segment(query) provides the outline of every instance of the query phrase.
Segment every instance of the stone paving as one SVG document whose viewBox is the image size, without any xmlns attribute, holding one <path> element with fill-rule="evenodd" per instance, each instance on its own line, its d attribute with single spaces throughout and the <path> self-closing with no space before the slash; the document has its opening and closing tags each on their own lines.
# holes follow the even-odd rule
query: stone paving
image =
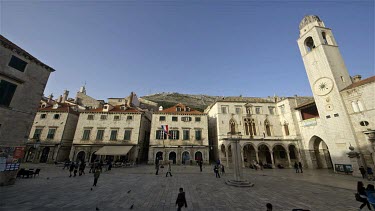
<svg viewBox="0 0 375 211">
<path fill-rule="evenodd" d="M 244 169 L 244 177 L 256 185 L 250 188 L 239 188 L 225 185 L 224 181 L 233 177 L 230 168 L 220 179 L 216 179 L 211 166 L 205 166 L 201 174 L 198 166 L 172 166 L 173 177 L 165 177 L 165 169 L 161 169 L 160 175 L 155 175 L 154 167 L 146 165 L 130 168 L 114 168 L 108 172 L 103 172 L 99 178 L 98 185 L 91 190 L 93 182 L 93 174 L 89 174 L 86 168 L 86 175 L 69 178 L 69 172 L 57 166 L 44 164 L 25 164 L 21 167 L 41 168 L 41 174 L 35 178 L 26 179 L 17 179 L 16 184 L 12 186 L 0 187 L 0 210 L 93 210 L 97 207 L 101 210 L 128 210 L 133 204 L 133 210 L 176 210 L 175 202 L 180 186 L 185 189 L 188 206 L 187 210 L 266 210 L 265 203 L 272 203 L 275 210 L 291 210 L 296 208 L 314 210 L 358 210 L 360 203 L 355 201 L 354 194 L 358 179 L 351 176 L 330 173 L 326 170 L 305 170 L 303 174 L 296 174 L 293 169 L 278 169 L 258 171 L 250 169 Z"/>
</svg>

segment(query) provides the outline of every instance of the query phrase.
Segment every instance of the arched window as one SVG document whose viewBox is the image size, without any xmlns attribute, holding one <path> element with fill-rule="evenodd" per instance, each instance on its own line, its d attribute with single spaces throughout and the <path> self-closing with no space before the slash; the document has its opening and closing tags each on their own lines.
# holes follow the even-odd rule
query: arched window
<svg viewBox="0 0 375 211">
<path fill-rule="evenodd" d="M 358 102 L 353 101 L 352 103 L 352 107 L 354 112 L 359 112 L 359 107 L 357 103 Z"/>
<path fill-rule="evenodd" d="M 289 131 L 288 124 L 286 121 L 284 124 L 284 129 L 286 137 L 287 136 L 289 136 Z"/>
<path fill-rule="evenodd" d="M 232 118 L 229 123 L 230 125 L 230 130 L 231 134 L 235 134 L 236 132 L 236 124 L 234 120 Z"/>
<path fill-rule="evenodd" d="M 306 48 L 307 52 L 313 51 L 311 50 L 315 48 L 315 45 L 312 37 L 308 37 L 307 39 L 306 37 L 305 44 Z"/>
<path fill-rule="evenodd" d="M 256 130 L 255 123 L 254 119 L 252 119 L 251 124 L 251 131 L 255 137 L 256 134 Z"/>
<path fill-rule="evenodd" d="M 265 120 L 264 124 L 265 126 L 266 134 L 267 136 L 271 136 L 271 131 L 270 124 L 268 120 Z"/>
<path fill-rule="evenodd" d="M 244 119 L 245 133 L 247 135 L 251 134 L 250 133 L 251 127 L 250 123 L 250 119 L 246 118 Z"/>
<path fill-rule="evenodd" d="M 322 32 L 323 44 L 328 44 L 327 38 L 326 37 L 326 33 L 324 32 Z"/>
</svg>

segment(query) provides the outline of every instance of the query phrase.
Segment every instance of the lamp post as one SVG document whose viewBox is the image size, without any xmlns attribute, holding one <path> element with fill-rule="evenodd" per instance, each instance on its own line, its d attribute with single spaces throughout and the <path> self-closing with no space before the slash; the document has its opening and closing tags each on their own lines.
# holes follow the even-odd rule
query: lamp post
<svg viewBox="0 0 375 211">
<path fill-rule="evenodd" d="M 223 139 L 226 140 L 230 142 L 232 151 L 232 157 L 234 172 L 234 179 L 232 180 L 227 180 L 225 183 L 228 185 L 238 187 L 250 187 L 254 186 L 254 184 L 249 182 L 249 181 L 243 179 L 242 167 L 241 162 L 241 147 L 239 143 L 239 142 L 242 138 L 241 132 L 230 132 L 227 134 L 227 138 Z"/>
</svg>

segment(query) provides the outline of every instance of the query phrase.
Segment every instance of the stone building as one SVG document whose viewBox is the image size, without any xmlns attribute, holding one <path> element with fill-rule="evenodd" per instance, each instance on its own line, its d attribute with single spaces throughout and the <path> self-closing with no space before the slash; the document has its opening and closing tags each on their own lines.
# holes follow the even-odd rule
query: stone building
<svg viewBox="0 0 375 211">
<path fill-rule="evenodd" d="M 27 140 L 30 129 L 38 107 L 50 73 L 55 71 L 54 69 L 43 63 L 33 56 L 21 48 L 4 37 L 0 35 L 0 146 L 24 146 Z"/>
<path fill-rule="evenodd" d="M 301 157 L 300 152 L 301 147 L 300 142 L 300 134 L 296 118 L 294 109 L 297 105 L 312 99 L 308 97 L 299 97 L 282 98 L 277 97 L 271 98 L 235 97 L 228 97 L 218 100 L 204 111 L 208 113 L 209 121 L 209 134 L 210 144 L 213 148 L 212 155 L 215 160 L 219 160 L 226 165 L 230 166 L 232 162 L 232 157 L 231 140 L 228 140 L 229 134 L 240 133 L 241 137 L 240 141 L 242 162 L 243 167 L 247 167 L 251 165 L 256 161 L 264 164 L 268 163 L 274 167 L 279 164 L 287 168 Z"/>
<path fill-rule="evenodd" d="M 175 164 L 189 163 L 191 161 L 202 160 L 205 164 L 209 163 L 209 148 L 208 125 L 208 121 L 207 114 L 197 111 L 182 104 L 178 104 L 164 110 L 161 106 L 159 111 L 153 112 L 150 142 L 150 147 L 148 157 L 148 163 L 153 164 L 157 157 L 163 160 L 168 160 Z M 168 132 L 162 128 L 162 125 L 168 126 Z"/>
<path fill-rule="evenodd" d="M 78 120 L 79 115 L 77 106 L 64 102 L 59 102 L 53 101 L 49 98 L 47 102 L 43 102 L 40 107 L 35 118 L 26 147 L 26 152 L 24 160 L 25 162 L 46 163 L 61 162 L 69 158 L 69 155 L 73 140 Z M 34 146 L 38 143 L 38 147 Z"/>
<path fill-rule="evenodd" d="M 151 114 L 147 111 L 140 109 L 131 102 L 127 104 L 119 104 L 114 106 L 108 103 L 104 104 L 102 108 L 92 109 L 81 111 L 76 130 L 70 155 L 70 159 L 76 161 L 82 160 L 80 161 L 92 162 L 97 159 L 117 161 L 118 160 L 135 162 L 136 160 L 143 161 L 147 159 L 148 147 L 151 122 Z"/>
</svg>

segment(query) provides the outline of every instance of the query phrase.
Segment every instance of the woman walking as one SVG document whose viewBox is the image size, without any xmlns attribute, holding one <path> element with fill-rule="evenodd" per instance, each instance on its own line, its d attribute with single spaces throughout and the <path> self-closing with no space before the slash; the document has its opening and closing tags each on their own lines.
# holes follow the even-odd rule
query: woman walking
<svg viewBox="0 0 375 211">
<path fill-rule="evenodd" d="M 363 203 L 360 207 L 360 210 L 365 206 L 367 205 L 368 209 L 371 210 L 372 210 L 369 203 L 367 199 L 367 196 L 366 191 L 364 185 L 361 181 L 358 181 L 357 186 L 357 191 L 359 195 L 361 200 L 359 201 Z"/>
</svg>

